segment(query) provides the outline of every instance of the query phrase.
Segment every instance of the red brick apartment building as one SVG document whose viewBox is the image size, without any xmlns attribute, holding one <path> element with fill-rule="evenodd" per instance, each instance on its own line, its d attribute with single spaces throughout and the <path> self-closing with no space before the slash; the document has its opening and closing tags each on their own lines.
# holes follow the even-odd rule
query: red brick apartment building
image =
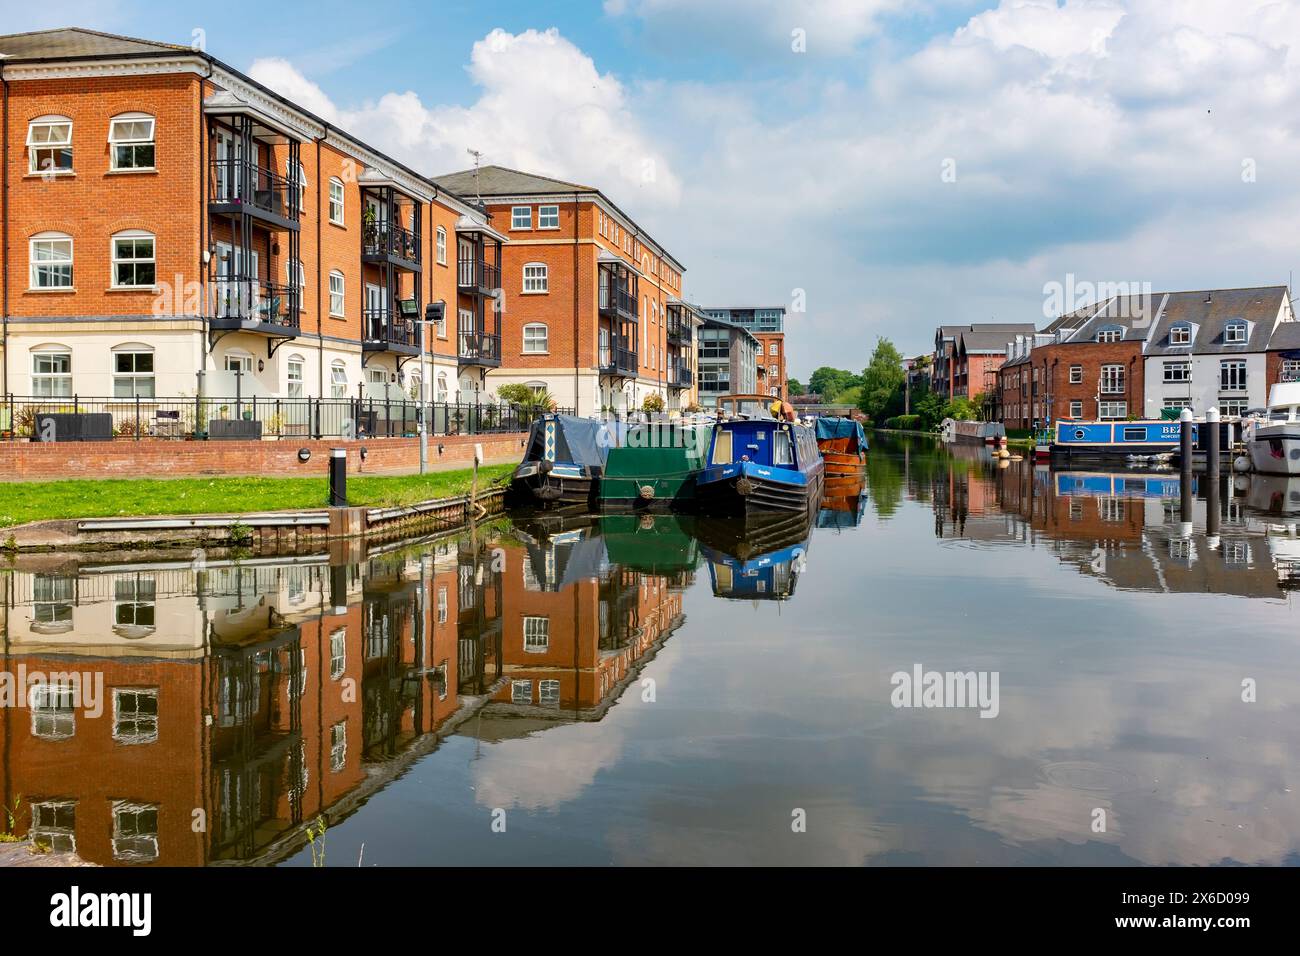
<svg viewBox="0 0 1300 956">
<path fill-rule="evenodd" d="M 415 396 L 423 364 L 430 398 L 450 400 L 486 389 L 485 374 L 502 363 L 499 318 L 490 303 L 499 282 L 504 236 L 481 210 L 206 53 L 183 47 L 72 28 L 0 37 L 4 129 L 2 238 L 3 391 L 22 396 L 96 396 L 126 399 L 189 395 L 305 397 Z M 426 360 L 419 362 L 417 323 L 428 303 L 444 303 L 446 320 L 429 334 Z"/>
<path fill-rule="evenodd" d="M 669 408 L 683 408 L 696 400 L 694 333 L 702 320 L 697 309 L 682 299 L 683 265 L 597 188 L 497 166 L 489 166 L 437 177 L 439 189 L 467 203 L 482 202 L 495 226 L 506 237 L 502 269 L 502 365 L 491 376 L 491 384 L 520 383 L 551 393 L 562 406 L 577 408 L 578 414 L 639 408 L 647 395 L 658 394 Z"/>
<path fill-rule="evenodd" d="M 997 371 L 1006 359 L 1006 343 L 1017 335 L 1031 334 L 1035 331 L 1032 323 L 985 323 L 965 326 L 940 326 L 936 331 L 931 383 L 934 390 L 949 399 L 957 397 L 972 398 L 979 394 L 990 394 L 997 390 Z"/>
</svg>

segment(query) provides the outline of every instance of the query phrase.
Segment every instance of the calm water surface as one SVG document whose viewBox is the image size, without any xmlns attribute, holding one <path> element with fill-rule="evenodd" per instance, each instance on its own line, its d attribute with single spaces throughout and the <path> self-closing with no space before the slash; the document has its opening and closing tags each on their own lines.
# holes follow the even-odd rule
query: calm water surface
<svg viewBox="0 0 1300 956">
<path fill-rule="evenodd" d="M 4 672 L 103 674 L 103 716 L 92 717 L 51 692 L 34 708 L 4 707 L 0 793 L 19 830 L 107 865 L 240 863 L 355 864 L 1293 864 L 1300 861 L 1300 617 L 1290 591 L 1300 560 L 1300 481 L 1237 477 L 1213 495 L 1202 480 L 1185 503 L 1176 473 L 1055 473 L 1027 462 L 995 463 L 981 450 L 875 437 L 862 498 L 831 502 L 814 527 L 739 529 L 672 517 L 493 523 L 468 535 L 386 549 L 352 565 L 320 560 L 66 566 L 55 559 L 6 573 Z M 997 673 L 997 717 L 985 719 L 976 708 L 895 708 L 893 674 L 915 670 Z M 323 816 L 329 828 L 313 849 L 302 825 Z"/>
</svg>

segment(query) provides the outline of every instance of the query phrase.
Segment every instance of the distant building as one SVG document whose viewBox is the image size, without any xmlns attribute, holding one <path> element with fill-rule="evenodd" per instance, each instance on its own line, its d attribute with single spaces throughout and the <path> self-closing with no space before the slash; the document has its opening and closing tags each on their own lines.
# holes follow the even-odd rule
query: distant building
<svg viewBox="0 0 1300 956">
<path fill-rule="evenodd" d="M 697 361 L 699 373 L 698 389 L 701 405 L 707 408 L 715 405 L 718 396 L 728 394 L 753 394 L 757 392 L 758 339 L 752 332 L 740 325 L 727 320 L 709 316 L 706 309 L 704 323 L 698 332 L 699 340 Z"/>
<path fill-rule="evenodd" d="M 957 397 L 971 398 L 978 394 L 993 392 L 997 387 L 997 370 L 1005 360 L 1006 344 L 1018 334 L 1034 334 L 1035 326 L 1031 323 L 983 323 L 963 326 L 940 326 L 936 331 L 933 360 L 932 383 L 934 390 L 950 399 Z"/>
<path fill-rule="evenodd" d="M 751 332 L 757 340 L 759 347 L 756 368 L 756 391 L 787 400 L 786 377 L 787 372 L 784 325 L 785 308 L 778 307 L 704 308 L 703 313 L 708 317 L 731 322 Z"/>
</svg>

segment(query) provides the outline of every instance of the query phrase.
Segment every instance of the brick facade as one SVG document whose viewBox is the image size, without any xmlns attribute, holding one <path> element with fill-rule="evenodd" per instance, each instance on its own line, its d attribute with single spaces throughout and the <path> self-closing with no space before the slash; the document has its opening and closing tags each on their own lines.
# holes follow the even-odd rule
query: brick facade
<svg viewBox="0 0 1300 956">
<path fill-rule="evenodd" d="M 1090 342 L 1039 345 L 1023 360 L 1002 365 L 998 373 L 998 408 L 1001 419 L 1008 428 L 1028 429 L 1067 418 L 1099 418 L 1099 402 L 1125 402 L 1125 414 L 1111 417 L 1143 417 L 1144 371 L 1140 341 L 1102 343 Z M 1118 366 L 1124 370 L 1120 391 L 1099 394 L 1104 366 Z"/>
</svg>

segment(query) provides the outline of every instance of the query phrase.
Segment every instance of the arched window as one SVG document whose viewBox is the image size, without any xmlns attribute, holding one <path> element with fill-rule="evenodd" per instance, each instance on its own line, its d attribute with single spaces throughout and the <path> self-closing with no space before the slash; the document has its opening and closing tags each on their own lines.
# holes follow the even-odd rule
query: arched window
<svg viewBox="0 0 1300 956">
<path fill-rule="evenodd" d="M 156 393 L 155 376 L 155 357 L 153 347 L 142 343 L 127 343 L 113 347 L 112 351 L 113 371 L 113 393 L 115 398 L 154 397 Z"/>
<path fill-rule="evenodd" d="M 523 354 L 544 354 L 548 352 L 548 326 L 542 323 L 529 323 L 523 327 Z"/>
<path fill-rule="evenodd" d="M 1096 334 L 1096 341 L 1099 343 L 1112 343 L 1119 342 L 1123 339 L 1124 331 L 1124 327 L 1117 325 L 1109 325 L 1099 328 Z"/>
<path fill-rule="evenodd" d="M 73 171 L 72 133 L 73 127 L 72 120 L 64 116 L 48 115 L 32 120 L 29 124 L 26 144 L 29 149 L 29 172 L 37 174 L 67 174 Z"/>
<path fill-rule="evenodd" d="M 1224 341 L 1227 344 L 1243 344 L 1247 341 L 1248 335 L 1248 324 L 1243 320 L 1232 320 L 1225 326 Z"/>
<path fill-rule="evenodd" d="M 40 397 L 69 397 L 73 394 L 72 387 L 72 375 L 71 350 L 66 346 L 59 344 L 49 344 L 35 347 L 31 350 L 32 362 L 32 395 Z"/>
<path fill-rule="evenodd" d="M 447 266 L 447 232 L 445 227 L 439 226 L 436 232 L 436 250 L 437 264 Z"/>
<path fill-rule="evenodd" d="M 69 235 L 57 232 L 45 232 L 32 236 L 29 247 L 30 283 L 31 289 L 73 288 L 73 240 Z"/>
<path fill-rule="evenodd" d="M 336 360 L 331 363 L 330 373 L 331 396 L 335 398 L 347 398 L 348 382 L 346 367 L 342 360 Z"/>
<path fill-rule="evenodd" d="M 153 234 L 139 230 L 129 230 L 112 235 L 110 248 L 112 268 L 111 284 L 113 288 L 139 288 L 150 289 L 154 286 L 156 274 L 155 239 Z"/>
<path fill-rule="evenodd" d="M 438 373 L 436 383 L 436 401 L 440 403 L 444 403 L 448 401 L 448 380 L 447 373 L 444 371 Z"/>
<path fill-rule="evenodd" d="M 143 113 L 126 113 L 113 117 L 110 122 L 109 141 L 111 155 L 110 168 L 114 170 L 152 170 L 155 166 L 155 120 L 153 116 Z"/>
<path fill-rule="evenodd" d="M 523 286 L 522 293 L 527 294 L 538 294 L 548 292 L 548 268 L 546 264 L 534 262 L 523 265 Z"/>
<path fill-rule="evenodd" d="M 305 361 L 303 355 L 294 353 L 288 356 L 286 364 L 287 397 L 293 399 L 302 399 L 305 394 L 304 379 Z"/>
<path fill-rule="evenodd" d="M 1179 322 L 1171 326 L 1169 333 L 1169 343 L 1171 346 L 1178 345 L 1188 345 L 1191 343 L 1192 331 L 1192 327 L 1190 323 L 1184 322 Z"/>
<path fill-rule="evenodd" d="M 337 178 L 330 178 L 329 183 L 329 201 L 328 214 L 330 222 L 337 225 L 344 225 L 345 206 L 344 201 L 345 194 L 343 182 Z"/>
</svg>

